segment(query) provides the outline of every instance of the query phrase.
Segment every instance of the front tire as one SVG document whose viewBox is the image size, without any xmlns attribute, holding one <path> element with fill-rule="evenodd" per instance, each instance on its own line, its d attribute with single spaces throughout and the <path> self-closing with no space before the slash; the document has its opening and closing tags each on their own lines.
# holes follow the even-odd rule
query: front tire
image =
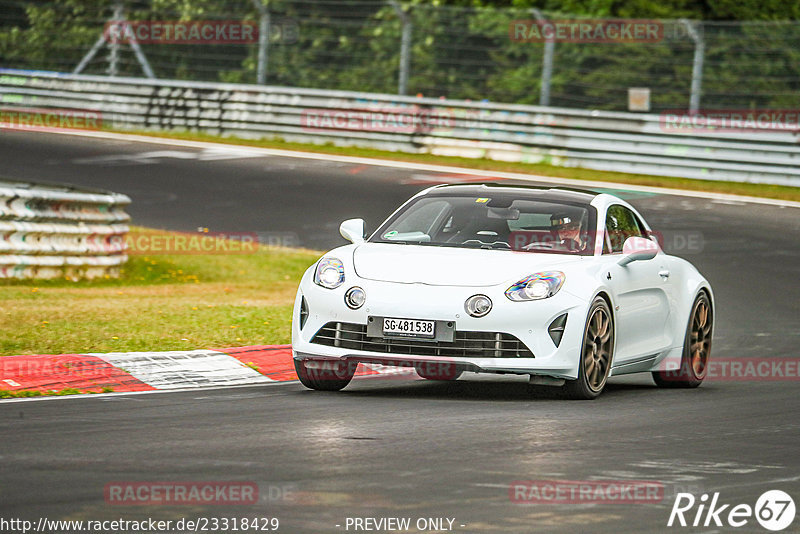
<svg viewBox="0 0 800 534">
<path fill-rule="evenodd" d="M 615 340 L 613 319 L 609 305 L 602 297 L 597 297 L 592 304 L 587 315 L 587 319 L 584 331 L 581 356 L 578 367 L 578 376 L 576 380 L 568 380 L 562 388 L 563 393 L 567 398 L 579 400 L 593 400 L 601 394 L 606 384 L 612 362 Z"/>
<path fill-rule="evenodd" d="M 713 313 L 708 296 L 703 290 L 697 297 L 693 305 L 686 331 L 682 356 L 679 370 L 654 371 L 652 374 L 654 382 L 660 387 L 669 388 L 694 388 L 699 386 L 705 378 L 711 349 L 713 318 Z"/>
<path fill-rule="evenodd" d="M 455 381 L 461 376 L 464 370 L 458 367 L 454 364 L 449 364 L 436 363 L 432 364 L 421 364 L 414 367 L 419 376 L 427 380 L 440 381 Z"/>
<path fill-rule="evenodd" d="M 354 376 L 356 365 L 351 365 L 347 362 L 319 360 L 304 360 L 294 359 L 294 364 L 297 375 L 301 383 L 307 388 L 322 391 L 339 391 L 348 385 Z M 314 365 L 308 367 L 309 362 Z"/>
</svg>

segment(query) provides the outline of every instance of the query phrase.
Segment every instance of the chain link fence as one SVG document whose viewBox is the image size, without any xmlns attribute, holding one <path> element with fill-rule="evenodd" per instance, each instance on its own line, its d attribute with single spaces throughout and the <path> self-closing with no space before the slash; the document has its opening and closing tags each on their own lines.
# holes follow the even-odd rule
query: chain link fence
<svg viewBox="0 0 800 534">
<path fill-rule="evenodd" d="M 0 67 L 200 81 L 215 81 L 414 95 L 427 97 L 612 110 L 628 110 L 630 88 L 650 89 L 649 111 L 700 109 L 787 109 L 800 107 L 800 22 L 750 22 L 638 21 L 582 19 L 570 14 L 501 8 L 470 8 L 359 0 L 245 0 L 147 1 L 71 0 L 28 2 L 0 0 Z M 173 27 L 176 21 L 191 23 L 238 21 L 255 30 L 245 39 L 234 39 L 223 31 L 223 39 L 173 40 L 153 37 L 154 26 Z M 580 36 L 552 34 L 550 38 L 531 37 L 531 30 L 581 24 L 581 20 L 595 29 L 626 24 L 654 24 L 658 31 L 643 38 L 614 37 L 603 31 Z M 109 23 L 147 24 L 147 33 L 132 39 L 109 38 Z"/>
</svg>

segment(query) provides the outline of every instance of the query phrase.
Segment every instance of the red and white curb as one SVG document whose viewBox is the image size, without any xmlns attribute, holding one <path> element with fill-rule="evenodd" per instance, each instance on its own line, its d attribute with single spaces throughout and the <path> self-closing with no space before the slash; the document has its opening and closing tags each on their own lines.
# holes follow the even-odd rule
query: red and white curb
<svg viewBox="0 0 800 534">
<path fill-rule="evenodd" d="M 85 392 L 101 392 L 105 391 L 124 392 L 247 385 L 281 381 L 296 380 L 290 345 L 236 347 L 231 349 L 157 352 L 132 352 L 10 356 L 0 357 L 0 389 L 11 390 L 56 391 L 75 389 Z"/>
<path fill-rule="evenodd" d="M 254 385 L 297 380 L 290 345 L 265 345 L 212 350 L 152 352 L 132 352 L 10 356 L 0 357 L 0 390 L 17 391 L 58 391 L 74 389 L 84 392 L 130 392 Z M 361 364 L 357 376 L 398 374 L 404 371 L 386 366 Z"/>
</svg>

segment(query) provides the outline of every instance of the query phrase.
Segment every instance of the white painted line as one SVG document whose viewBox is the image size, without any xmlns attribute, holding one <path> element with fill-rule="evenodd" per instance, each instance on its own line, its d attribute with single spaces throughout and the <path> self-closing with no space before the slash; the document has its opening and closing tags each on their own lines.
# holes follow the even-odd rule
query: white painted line
<svg viewBox="0 0 800 534">
<path fill-rule="evenodd" d="M 255 147 L 240 145 L 252 154 L 260 154 L 264 156 L 273 156 L 386 167 L 453 174 L 459 174 L 528 181 L 538 183 L 547 183 L 587 188 L 594 187 L 681 196 L 711 200 L 731 201 L 774 206 L 800 208 L 800 202 L 776 199 L 697 191 L 599 181 L 579 180 L 528 174 L 493 171 L 438 165 L 327 154 Z M 220 149 L 237 145 L 218 143 L 182 140 L 98 131 L 77 131 L 55 132 L 59 134 L 155 144 L 202 149 Z"/>
<path fill-rule="evenodd" d="M 286 384 L 299 384 L 299 380 L 292 380 L 290 381 L 271 381 L 264 383 L 252 384 L 230 385 L 199 387 L 193 387 L 173 389 L 161 389 L 141 391 L 100 393 L 65 395 L 57 395 L 0 399 L 0 405 L 8 403 L 20 402 L 50 401 L 55 400 L 70 400 L 91 398 L 108 399 L 108 397 L 121 397 L 135 395 L 157 394 L 190 392 L 197 393 L 202 391 L 206 391 L 226 389 L 236 389 L 253 387 L 276 386 Z"/>
<path fill-rule="evenodd" d="M 205 161 L 213 161 L 229 159 L 236 159 L 262 157 L 262 154 L 243 146 L 225 145 L 220 147 L 205 148 L 198 152 L 194 151 L 161 150 L 132 154 L 126 153 L 73 159 L 71 163 L 83 165 L 106 165 L 110 166 L 123 165 L 155 164 L 165 159 L 171 159 Z"/>
<path fill-rule="evenodd" d="M 157 389 L 174 389 L 232 385 L 255 384 L 274 381 L 229 355 L 217 351 L 197 350 L 189 351 L 111 353 L 95 353 L 90 355 L 98 357 L 110 364 L 124 370 L 139 380 Z"/>
</svg>

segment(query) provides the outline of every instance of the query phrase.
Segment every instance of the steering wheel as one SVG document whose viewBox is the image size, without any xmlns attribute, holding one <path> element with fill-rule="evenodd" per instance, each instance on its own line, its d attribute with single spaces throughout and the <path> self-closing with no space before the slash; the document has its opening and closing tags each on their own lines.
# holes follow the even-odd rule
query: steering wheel
<svg viewBox="0 0 800 534">
<path fill-rule="evenodd" d="M 540 242 L 530 243 L 521 247 L 522 250 L 529 250 L 539 248 L 551 250 L 555 248 L 555 243 L 549 241 L 547 242 Z"/>
<path fill-rule="evenodd" d="M 501 241 L 497 241 L 489 243 L 485 242 L 475 239 L 471 239 L 463 242 L 462 245 L 495 246 L 501 246 L 504 248 L 511 249 L 511 246 L 507 242 Z"/>
</svg>

